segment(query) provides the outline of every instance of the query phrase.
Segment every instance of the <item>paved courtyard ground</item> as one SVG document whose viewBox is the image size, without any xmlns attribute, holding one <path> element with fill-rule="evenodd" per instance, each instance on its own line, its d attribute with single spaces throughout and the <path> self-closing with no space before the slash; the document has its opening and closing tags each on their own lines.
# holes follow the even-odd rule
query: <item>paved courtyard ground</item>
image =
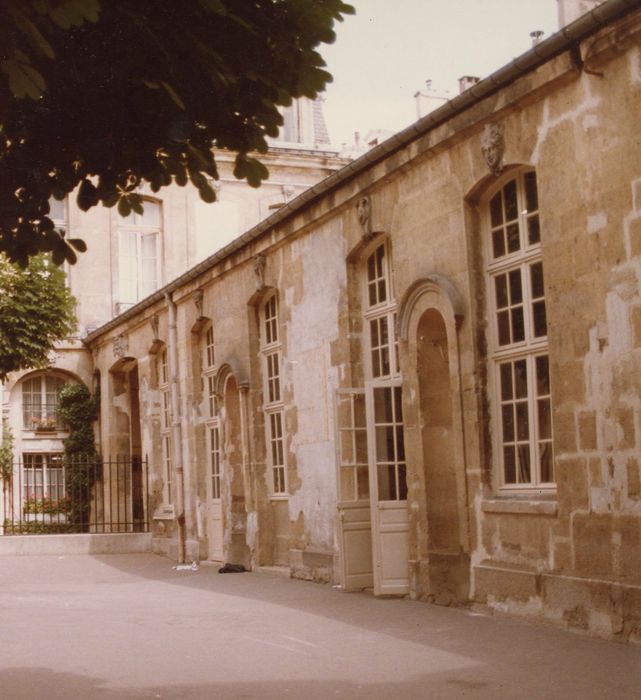
<svg viewBox="0 0 641 700">
<path fill-rule="evenodd" d="M 215 567 L 203 566 L 197 571 L 175 571 L 170 561 L 151 555 L 0 557 L 0 697 L 4 700 L 40 699 L 201 698 L 213 699 L 288 698 L 305 700 L 334 698 L 491 699 L 587 699 L 639 700 L 641 696 L 641 648 L 587 638 L 542 625 L 491 617 L 404 600 L 376 599 L 366 593 L 346 594 L 323 585 L 289 580 L 271 573 L 218 574 Z"/>
</svg>

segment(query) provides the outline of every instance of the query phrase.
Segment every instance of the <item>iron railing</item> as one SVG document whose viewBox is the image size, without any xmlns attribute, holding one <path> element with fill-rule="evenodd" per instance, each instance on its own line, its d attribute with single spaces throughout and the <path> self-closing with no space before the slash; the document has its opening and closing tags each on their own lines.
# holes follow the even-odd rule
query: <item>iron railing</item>
<svg viewBox="0 0 641 700">
<path fill-rule="evenodd" d="M 7 535 L 40 534 L 149 532 L 147 459 L 128 455 L 109 459 L 93 456 L 89 457 L 75 456 L 71 459 L 59 454 L 45 454 L 33 453 L 14 463 L 11 477 L 2 481 L 2 498 L 0 502 L 0 534 Z"/>
</svg>

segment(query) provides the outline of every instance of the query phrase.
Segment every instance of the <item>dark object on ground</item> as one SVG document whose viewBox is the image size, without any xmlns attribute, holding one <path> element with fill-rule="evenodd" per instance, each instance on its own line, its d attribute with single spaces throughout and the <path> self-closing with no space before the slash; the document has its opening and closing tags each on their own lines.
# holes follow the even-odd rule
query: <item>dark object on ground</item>
<svg viewBox="0 0 641 700">
<path fill-rule="evenodd" d="M 239 565 L 227 563 L 220 568 L 219 567 L 218 573 L 240 573 L 248 571 L 243 565 Z"/>
</svg>

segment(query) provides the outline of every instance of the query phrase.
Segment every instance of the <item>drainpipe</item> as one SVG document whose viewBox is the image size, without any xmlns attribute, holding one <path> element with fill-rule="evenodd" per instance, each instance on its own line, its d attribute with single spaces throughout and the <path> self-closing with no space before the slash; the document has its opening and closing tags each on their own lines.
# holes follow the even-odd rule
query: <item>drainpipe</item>
<svg viewBox="0 0 641 700">
<path fill-rule="evenodd" d="M 168 361 L 170 377 L 170 395 L 172 418 L 172 461 L 174 473 L 175 492 L 174 505 L 175 517 L 178 527 L 178 563 L 185 563 L 186 553 L 186 540 L 184 484 L 184 471 L 182 461 L 182 429 L 180 417 L 180 392 L 178 354 L 177 308 L 172 299 L 171 292 L 166 292 L 165 297 L 168 307 Z"/>
</svg>

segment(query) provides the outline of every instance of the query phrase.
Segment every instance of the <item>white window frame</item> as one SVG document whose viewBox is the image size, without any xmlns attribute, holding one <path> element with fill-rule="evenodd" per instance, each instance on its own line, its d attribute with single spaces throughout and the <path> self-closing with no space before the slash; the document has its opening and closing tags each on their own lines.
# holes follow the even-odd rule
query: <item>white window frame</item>
<svg viewBox="0 0 641 700">
<path fill-rule="evenodd" d="M 66 497 L 65 482 L 64 456 L 62 452 L 23 452 L 22 457 L 22 474 L 23 506 L 28 501 L 32 500 L 41 501 L 46 498 L 56 502 Z M 36 472 L 41 472 L 41 484 L 36 484 Z M 51 472 L 56 472 L 57 478 L 52 485 Z"/>
<path fill-rule="evenodd" d="M 392 281 L 390 248 L 389 241 L 385 239 L 376 241 L 364 254 L 362 271 L 363 285 L 364 332 L 366 337 L 364 345 L 367 355 L 365 364 L 366 374 L 365 387 L 369 461 L 370 474 L 378 481 L 379 464 L 376 441 L 377 437 L 377 425 L 375 419 L 374 394 L 377 389 L 390 389 L 393 395 L 398 388 L 402 391 L 402 380 L 398 358 L 398 340 L 396 334 L 396 315 L 397 309 Z M 407 472 L 405 459 L 395 459 L 394 466 L 396 476 L 396 493 L 392 501 L 398 502 L 407 500 Z M 376 345 L 372 341 L 372 327 L 377 323 L 380 337 L 381 320 L 387 325 L 387 338 L 385 343 Z M 393 427 L 400 425 L 401 430 L 400 434 L 401 448 L 397 449 L 398 435 L 394 436 L 395 454 L 404 454 L 404 432 L 402 420 Z M 381 347 L 388 353 L 387 372 L 379 371 L 383 368 Z M 398 476 L 401 464 L 404 471 L 404 483 L 400 484 Z M 373 269 L 374 275 L 370 274 L 370 261 L 373 261 Z M 383 255 L 379 265 L 378 255 L 380 251 Z M 370 489 L 377 494 L 380 489 Z M 399 498 L 402 493 L 406 498 Z"/>
<path fill-rule="evenodd" d="M 173 505 L 173 466 L 172 421 L 170 383 L 167 346 L 163 346 L 158 355 L 158 386 L 160 394 L 160 419 L 163 474 L 163 500 L 166 505 Z"/>
<path fill-rule="evenodd" d="M 553 429 L 551 411 L 552 403 L 550 385 L 548 335 L 535 335 L 532 303 L 545 301 L 545 295 L 532 297 L 532 265 L 542 264 L 541 233 L 538 225 L 538 241 L 530 243 L 528 233 L 528 219 L 538 219 L 540 206 L 528 212 L 525 191 L 525 179 L 530 173 L 536 178 L 535 170 L 529 168 L 510 172 L 497 183 L 482 201 L 484 226 L 485 270 L 487 298 L 489 369 L 489 383 L 495 479 L 499 492 L 507 494 L 554 494 L 556 490 L 555 481 L 542 481 L 540 457 L 542 450 L 550 449 L 550 469 L 554 479 Z M 519 249 L 512 252 L 507 251 L 495 259 L 490 216 L 490 203 L 513 179 L 516 183 L 517 218 L 511 221 L 518 223 Z M 512 291 L 507 292 L 507 306 L 498 307 L 496 279 L 505 274 L 507 278 L 506 288 L 510 288 L 509 273 L 517 270 L 520 276 L 522 301 L 512 306 L 522 305 L 523 338 L 514 342 L 510 309 Z M 537 396 L 537 358 L 547 356 L 547 393 Z M 511 362 L 512 398 L 502 396 L 501 366 Z M 520 384 L 527 392 L 527 396 L 515 397 L 516 362 L 525 362 L 526 382 Z M 507 311 L 510 318 L 509 340 L 500 344 L 498 314 Z M 505 450 L 513 449 L 514 463 L 514 480 L 506 481 Z M 549 436 L 542 437 L 539 411 L 542 404 L 547 404 Z M 505 439 L 503 416 L 504 408 L 512 418 L 513 439 Z M 527 413 L 528 438 L 519 435 L 518 412 Z M 529 480 L 520 465 L 519 455 L 526 444 L 529 463 Z M 522 411 L 526 403 L 528 411 Z"/>
<path fill-rule="evenodd" d="M 260 352 L 262 357 L 263 379 L 263 409 L 265 417 L 265 429 L 267 462 L 271 476 L 270 483 L 271 499 L 288 498 L 288 488 L 284 409 L 282 379 L 282 350 L 278 296 L 276 292 L 272 292 L 262 302 L 259 309 L 260 343 Z"/>
<path fill-rule="evenodd" d="M 154 223 L 148 223 L 144 221 L 145 214 L 141 216 L 133 212 L 126 218 L 118 217 L 118 308 L 121 312 L 132 306 L 158 289 L 162 284 L 162 270 L 161 263 L 163 220 L 162 201 L 149 199 L 143 201 L 143 207 L 156 206 L 158 213 L 158 221 Z M 151 239 L 154 252 L 154 280 L 147 279 L 147 272 L 144 242 Z M 135 250 L 130 251 L 126 248 L 132 240 Z M 124 276 L 130 271 L 131 275 Z"/>
<path fill-rule="evenodd" d="M 36 432 L 44 427 L 59 432 L 64 431 L 65 427 L 59 415 L 58 407 L 60 391 L 69 383 L 67 379 L 59 375 L 47 371 L 26 377 L 21 381 L 21 401 L 23 430 Z M 40 383 L 39 392 L 27 392 L 34 397 L 40 395 L 40 399 L 31 405 L 31 410 L 27 411 L 25 403 L 25 389 L 28 384 L 36 383 Z M 48 392 L 48 381 L 55 381 L 57 385 L 56 392 Z M 55 399 L 50 402 L 49 397 L 55 394 Z"/>
<path fill-rule="evenodd" d="M 220 424 L 218 416 L 217 403 L 215 390 L 216 374 L 218 370 L 216 362 L 215 337 L 213 326 L 211 323 L 202 333 L 202 372 L 203 384 L 207 399 L 206 433 L 207 457 L 209 464 L 209 480 L 208 491 L 210 499 L 218 501 L 221 497 L 221 486 L 222 464 Z"/>
</svg>

